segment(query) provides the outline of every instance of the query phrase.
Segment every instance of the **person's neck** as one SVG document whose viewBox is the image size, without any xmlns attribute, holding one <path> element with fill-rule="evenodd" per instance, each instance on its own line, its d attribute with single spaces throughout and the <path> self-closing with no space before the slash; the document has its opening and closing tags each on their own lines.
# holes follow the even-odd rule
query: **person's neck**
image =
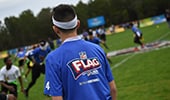
<svg viewBox="0 0 170 100">
<path fill-rule="evenodd" d="M 77 32 L 73 32 L 71 33 L 66 33 L 61 35 L 62 42 L 63 42 L 68 38 L 69 38 L 77 36 Z"/>
<path fill-rule="evenodd" d="M 6 65 L 6 69 L 8 70 L 11 69 L 12 64 L 10 65 Z"/>
</svg>

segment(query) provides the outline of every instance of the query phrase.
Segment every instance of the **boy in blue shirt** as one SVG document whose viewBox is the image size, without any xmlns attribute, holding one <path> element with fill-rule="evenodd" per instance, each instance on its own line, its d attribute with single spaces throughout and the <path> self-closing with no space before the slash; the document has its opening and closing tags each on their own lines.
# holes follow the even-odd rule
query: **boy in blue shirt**
<svg viewBox="0 0 170 100">
<path fill-rule="evenodd" d="M 80 22 L 77 18 L 77 16 L 74 10 L 71 6 L 67 5 L 59 5 L 53 9 L 52 19 L 54 26 L 53 24 L 53 29 L 56 34 L 61 38 L 62 42 L 62 44 L 56 49 L 50 53 L 49 54 L 46 59 L 46 71 L 45 80 L 44 93 L 47 95 L 52 96 L 52 100 L 116 100 L 116 86 L 113 75 L 108 62 L 105 54 L 102 48 L 99 46 L 93 43 L 91 43 L 82 39 L 77 34 L 77 30 L 80 26 Z"/>
</svg>

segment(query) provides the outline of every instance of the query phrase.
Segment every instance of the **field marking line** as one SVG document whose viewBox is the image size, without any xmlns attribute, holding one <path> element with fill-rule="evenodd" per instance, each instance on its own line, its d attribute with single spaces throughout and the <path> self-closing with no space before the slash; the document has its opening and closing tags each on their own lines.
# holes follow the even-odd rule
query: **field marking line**
<svg viewBox="0 0 170 100">
<path fill-rule="evenodd" d="M 167 33 L 161 36 L 161 37 L 156 40 L 157 41 L 161 40 L 162 39 L 170 34 L 170 32 L 167 32 Z"/>
<path fill-rule="evenodd" d="M 117 63 L 113 66 L 111 67 L 111 71 L 112 70 L 117 67 L 119 67 L 119 66 L 127 61 L 133 57 L 137 54 L 139 54 L 145 52 L 150 52 L 154 50 L 156 51 L 156 50 L 167 49 L 165 48 L 170 48 L 170 46 L 165 46 L 167 47 L 157 48 L 153 49 L 153 50 L 145 51 L 137 52 L 129 56 Z"/>
<path fill-rule="evenodd" d="M 133 57 L 138 53 L 135 53 L 125 58 L 118 63 L 116 64 L 112 67 L 111 68 L 112 71 L 113 69 L 118 67 Z"/>
<path fill-rule="evenodd" d="M 112 67 L 111 68 L 112 71 L 113 69 L 118 67 L 133 57 L 138 53 L 135 53 L 129 56 L 117 63 Z M 160 40 L 170 34 L 170 32 L 167 32 L 167 33 L 163 35 L 159 38 L 158 37 L 157 41 Z M 161 49 L 159 48 L 155 49 L 157 50 Z"/>
</svg>

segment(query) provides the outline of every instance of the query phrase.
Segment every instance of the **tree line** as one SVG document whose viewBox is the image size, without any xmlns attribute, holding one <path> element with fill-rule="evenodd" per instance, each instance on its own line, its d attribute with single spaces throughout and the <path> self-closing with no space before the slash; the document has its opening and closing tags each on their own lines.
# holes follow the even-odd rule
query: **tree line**
<svg viewBox="0 0 170 100">
<path fill-rule="evenodd" d="M 75 8 L 79 18 L 81 22 L 81 26 L 79 30 L 79 33 L 81 33 L 83 29 L 88 29 L 87 20 L 87 19 L 92 18 L 97 16 L 101 16 L 101 15 L 105 17 L 106 24 L 105 27 L 107 27 L 112 24 L 118 24 L 125 23 L 131 21 L 138 20 L 149 17 L 158 15 L 164 13 L 166 9 L 170 7 L 170 0 L 89 0 L 87 4 L 81 1 L 75 6 L 71 5 Z M 36 43 L 41 40 L 47 40 L 48 37 L 54 39 L 58 38 L 54 33 L 52 29 L 51 16 L 51 14 L 52 8 L 44 8 L 35 16 L 32 11 L 28 9 L 28 10 L 23 11 L 19 16 L 20 17 L 10 16 L 5 18 L 4 20 L 4 24 L 0 22 L 0 51 L 24 46 L 29 45 Z"/>
</svg>

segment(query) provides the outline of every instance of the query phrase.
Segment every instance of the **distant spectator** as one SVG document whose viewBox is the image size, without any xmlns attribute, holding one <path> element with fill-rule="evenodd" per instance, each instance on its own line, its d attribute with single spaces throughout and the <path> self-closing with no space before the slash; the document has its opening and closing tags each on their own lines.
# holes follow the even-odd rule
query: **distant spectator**
<svg viewBox="0 0 170 100">
<path fill-rule="evenodd" d="M 62 44 L 62 40 L 60 38 L 56 40 L 57 47 L 58 47 Z"/>
<path fill-rule="evenodd" d="M 97 32 L 98 36 L 101 40 L 106 41 L 106 31 L 104 26 L 103 26 L 99 28 Z"/>
<path fill-rule="evenodd" d="M 83 30 L 83 34 L 82 32 L 83 38 L 84 40 L 88 40 L 88 32 L 85 30 Z"/>
<path fill-rule="evenodd" d="M 52 50 L 55 49 L 53 40 L 49 37 L 48 40 L 49 45 Z"/>
<path fill-rule="evenodd" d="M 109 28 L 110 33 L 113 34 L 115 30 L 115 26 L 112 24 Z"/>
<path fill-rule="evenodd" d="M 167 21 L 169 27 L 170 29 L 170 9 L 166 9 L 165 12 L 166 21 Z"/>
</svg>

